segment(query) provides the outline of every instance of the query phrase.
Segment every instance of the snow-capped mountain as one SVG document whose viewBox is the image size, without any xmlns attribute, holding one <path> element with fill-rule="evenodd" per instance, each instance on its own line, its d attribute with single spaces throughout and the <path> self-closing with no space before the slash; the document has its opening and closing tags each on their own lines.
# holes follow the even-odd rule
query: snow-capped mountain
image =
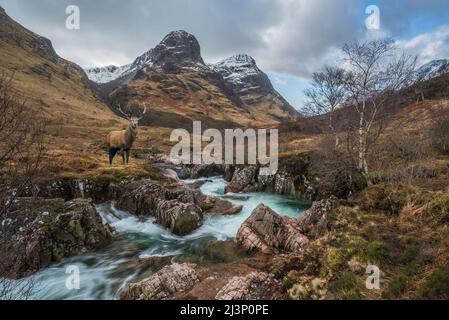
<svg viewBox="0 0 449 320">
<path fill-rule="evenodd" d="M 437 77 L 446 73 L 449 73 L 449 60 L 434 60 L 420 67 L 416 72 L 416 73 L 415 77 L 416 81 L 425 81 Z"/>
<path fill-rule="evenodd" d="M 290 105 L 273 87 L 267 75 L 259 69 L 254 59 L 247 55 L 241 54 L 233 56 L 215 64 L 206 65 L 202 59 L 200 44 L 194 36 L 184 31 L 172 31 L 159 44 L 134 60 L 131 64 L 120 67 L 112 66 L 85 70 L 91 80 L 100 84 L 98 89 L 114 103 L 114 109 L 120 115 L 119 105 L 129 109 L 142 102 L 152 106 L 152 121 L 157 121 L 158 125 L 189 125 L 190 119 L 206 119 L 227 127 L 238 124 L 271 123 L 295 119 L 298 114 Z"/>
<path fill-rule="evenodd" d="M 151 49 L 135 59 L 133 63 L 119 67 L 115 66 L 111 66 L 87 69 L 86 73 L 91 81 L 102 84 L 110 82 L 119 78 L 134 74 L 138 71 L 148 67 L 162 67 L 168 64 L 175 64 L 187 68 L 198 68 L 205 67 L 200 51 L 200 45 L 194 36 L 182 30 L 170 32 L 155 48 Z"/>
<path fill-rule="evenodd" d="M 209 64 L 208 66 L 222 75 L 225 80 L 229 82 L 236 91 L 240 94 L 254 90 L 260 90 L 269 92 L 274 91 L 274 89 L 267 75 L 259 69 L 255 61 L 251 56 L 244 54 L 238 54 L 221 61 L 215 64 Z"/>
<path fill-rule="evenodd" d="M 119 67 L 112 65 L 109 66 L 86 69 L 85 71 L 89 79 L 94 82 L 102 84 L 107 83 L 116 79 L 123 75 L 123 74 L 129 69 L 130 65 L 127 65 Z"/>
</svg>

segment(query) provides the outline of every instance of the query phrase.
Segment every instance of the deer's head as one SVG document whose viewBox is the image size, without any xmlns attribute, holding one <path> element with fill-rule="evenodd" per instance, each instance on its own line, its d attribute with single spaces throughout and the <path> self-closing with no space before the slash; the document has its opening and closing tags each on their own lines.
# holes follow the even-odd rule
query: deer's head
<svg viewBox="0 0 449 320">
<path fill-rule="evenodd" d="M 134 130 L 138 128 L 139 122 L 143 117 L 146 113 L 147 109 L 146 105 L 144 103 L 144 109 L 140 117 L 132 116 L 131 115 L 126 113 L 122 110 L 120 105 L 119 104 L 118 109 L 125 117 L 125 118 L 129 120 L 129 126 Z"/>
</svg>

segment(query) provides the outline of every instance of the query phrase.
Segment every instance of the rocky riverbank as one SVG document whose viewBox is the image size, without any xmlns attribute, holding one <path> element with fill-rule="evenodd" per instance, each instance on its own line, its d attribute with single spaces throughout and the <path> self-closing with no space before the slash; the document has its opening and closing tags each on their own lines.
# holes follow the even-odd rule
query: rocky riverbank
<svg viewBox="0 0 449 320">
<path fill-rule="evenodd" d="M 328 231 L 328 209 L 334 205 L 329 200 L 317 204 L 302 217 L 298 219 L 283 217 L 264 205 L 259 205 L 242 225 L 235 239 L 230 243 L 220 245 L 223 249 L 228 246 L 229 260 L 210 269 L 191 263 L 172 263 L 149 277 L 128 286 L 121 295 L 122 299 L 144 299 L 203 298 L 205 296 L 197 296 L 200 291 L 204 295 L 204 288 L 209 286 L 207 298 L 223 300 L 241 300 L 286 298 L 281 281 L 270 271 L 272 258 L 302 252 L 312 240 Z M 241 256 L 236 260 L 232 262 L 232 251 L 243 250 L 247 252 L 248 256 Z M 242 264 L 246 263 L 246 267 L 237 267 L 231 275 L 224 270 L 233 270 L 237 261 Z M 220 274 L 217 278 L 217 267 Z M 252 259 L 250 263 L 248 259 Z"/>
<path fill-rule="evenodd" d="M 271 176 L 265 176 L 260 174 L 260 165 L 184 165 L 176 166 L 166 163 L 165 166 L 169 166 L 171 170 L 183 179 L 195 179 L 203 177 L 223 176 L 229 183 L 224 192 L 235 193 L 263 192 L 295 197 L 300 199 L 312 202 L 326 199 L 332 196 L 336 196 L 340 198 L 345 198 L 365 188 L 367 184 L 363 175 L 357 172 L 353 172 L 349 178 L 345 174 L 338 175 L 329 182 L 320 170 L 313 165 L 310 153 L 296 153 L 282 154 L 279 159 L 279 167 L 277 173 Z"/>
<path fill-rule="evenodd" d="M 0 223 L 0 250 L 2 254 L 2 270 L 6 270 L 5 276 L 13 278 L 20 278 L 25 277 L 65 258 L 83 254 L 90 250 L 96 249 L 104 246 L 112 241 L 115 233 L 114 229 L 103 223 L 91 200 L 77 199 L 66 202 L 62 199 L 20 198 L 13 204 L 11 209 Z"/>
</svg>

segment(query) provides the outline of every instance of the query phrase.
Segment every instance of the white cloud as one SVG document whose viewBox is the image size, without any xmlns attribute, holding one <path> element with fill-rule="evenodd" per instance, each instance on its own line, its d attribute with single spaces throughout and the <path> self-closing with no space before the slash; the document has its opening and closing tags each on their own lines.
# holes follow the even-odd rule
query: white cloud
<svg viewBox="0 0 449 320">
<path fill-rule="evenodd" d="M 419 35 L 411 39 L 403 41 L 398 41 L 398 45 L 405 49 L 410 53 L 418 56 L 418 64 L 421 65 L 426 63 L 432 60 L 439 59 L 449 59 L 449 25 L 445 25 L 447 26 L 442 26 L 431 32 Z"/>
</svg>

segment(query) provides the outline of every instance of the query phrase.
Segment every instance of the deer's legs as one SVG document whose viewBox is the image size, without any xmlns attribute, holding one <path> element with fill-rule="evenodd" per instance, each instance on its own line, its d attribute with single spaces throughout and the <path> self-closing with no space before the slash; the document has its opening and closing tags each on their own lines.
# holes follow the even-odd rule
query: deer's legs
<svg viewBox="0 0 449 320">
<path fill-rule="evenodd" d="M 129 162 L 129 160 L 130 150 L 128 149 L 124 151 L 125 159 L 125 164 L 128 164 Z"/>
<path fill-rule="evenodd" d="M 112 165 L 113 158 L 114 158 L 118 150 L 119 149 L 114 148 L 110 148 L 109 151 L 109 164 Z"/>
</svg>

